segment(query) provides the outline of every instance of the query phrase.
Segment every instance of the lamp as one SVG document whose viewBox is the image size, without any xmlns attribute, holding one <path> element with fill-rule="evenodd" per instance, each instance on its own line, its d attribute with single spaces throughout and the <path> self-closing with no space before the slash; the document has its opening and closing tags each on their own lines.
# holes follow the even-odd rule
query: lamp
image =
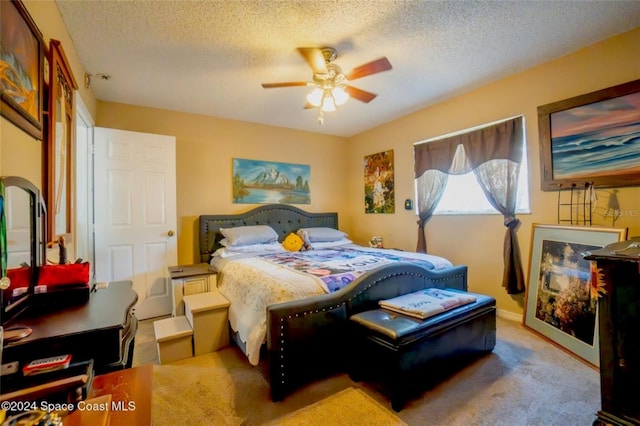
<svg viewBox="0 0 640 426">
<path fill-rule="evenodd" d="M 349 98 L 349 94 L 345 91 L 343 87 L 339 86 L 340 87 L 336 87 L 332 90 L 332 94 L 334 99 L 337 106 L 340 106 L 346 103 Z"/>
<path fill-rule="evenodd" d="M 331 91 L 326 90 L 323 95 L 322 101 L 321 110 L 325 112 L 332 112 L 336 110 L 336 104 L 332 94 Z"/>
<path fill-rule="evenodd" d="M 312 92 L 307 95 L 307 101 L 312 105 L 316 107 L 318 107 L 322 104 L 323 92 L 320 88 L 316 87 Z"/>
<path fill-rule="evenodd" d="M 324 121 L 323 116 L 323 112 L 331 112 L 335 111 L 337 106 L 344 105 L 348 100 L 350 96 L 345 89 L 347 82 L 347 78 L 342 72 L 340 67 L 332 62 L 335 57 L 335 50 L 328 48 L 322 51 L 326 64 L 326 71 L 322 72 L 315 72 L 313 78 L 313 83 L 308 84 L 314 88 L 306 97 L 309 105 L 320 109 L 320 113 L 318 121 L 322 125 Z"/>
<path fill-rule="evenodd" d="M 336 106 L 340 106 L 345 104 L 349 98 L 349 95 L 342 86 L 335 86 L 332 84 L 326 84 L 324 88 L 317 87 L 312 90 L 312 92 L 307 95 L 306 99 L 313 107 L 320 107 L 323 112 L 331 112 L 336 110 Z"/>
</svg>

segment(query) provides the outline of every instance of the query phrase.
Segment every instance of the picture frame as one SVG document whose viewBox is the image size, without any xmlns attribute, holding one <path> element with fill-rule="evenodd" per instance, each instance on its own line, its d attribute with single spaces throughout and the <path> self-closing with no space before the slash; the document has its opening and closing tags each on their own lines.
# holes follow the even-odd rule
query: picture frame
<svg viewBox="0 0 640 426">
<path fill-rule="evenodd" d="M 596 274 L 595 264 L 583 258 L 587 253 L 612 243 L 625 240 L 628 232 L 626 228 L 608 228 L 576 226 L 548 225 L 533 223 L 528 278 L 523 319 L 523 326 L 588 364 L 594 367 L 599 367 L 599 338 L 597 304 L 600 291 L 596 280 L 591 278 Z"/>
<path fill-rule="evenodd" d="M 394 171 L 394 150 L 388 150 L 372 154 L 364 157 L 364 197 L 365 213 L 376 213 L 391 214 L 395 213 L 395 194 Z"/>
<path fill-rule="evenodd" d="M 42 34 L 20 0 L 0 1 L 0 43 L 2 54 L 0 61 L 4 69 L 0 77 L 2 81 L 0 93 L 0 114 L 37 140 L 42 140 L 43 132 L 44 43 Z"/>
<path fill-rule="evenodd" d="M 311 176 L 310 165 L 269 161 L 232 158 L 232 191 L 233 203 L 240 204 L 267 204 L 271 203 L 294 204 L 311 204 L 311 191 L 310 182 Z"/>
<path fill-rule="evenodd" d="M 541 190 L 546 191 L 568 189 L 587 184 L 598 187 L 640 186 L 640 112 L 640 80 L 634 80 L 626 83 L 538 107 L 538 121 L 540 146 Z"/>
</svg>

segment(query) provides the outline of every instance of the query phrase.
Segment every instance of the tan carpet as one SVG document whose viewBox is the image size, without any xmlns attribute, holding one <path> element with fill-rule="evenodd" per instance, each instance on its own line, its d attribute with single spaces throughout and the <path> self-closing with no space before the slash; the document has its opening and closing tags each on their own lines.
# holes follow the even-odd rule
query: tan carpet
<svg viewBox="0 0 640 426">
<path fill-rule="evenodd" d="M 236 391 L 233 386 L 233 373 L 225 367 L 224 361 L 216 354 L 209 354 L 163 365 L 155 365 L 153 375 L 152 412 L 153 425 L 177 425 L 181 424 L 190 425 L 206 424 L 217 425 L 240 425 L 243 419 L 236 415 L 233 402 Z M 251 379 L 247 384 L 252 386 Z"/>
<path fill-rule="evenodd" d="M 406 424 L 387 409 L 381 405 L 375 400 L 359 389 L 353 388 L 348 388 L 311 405 L 298 410 L 272 422 L 268 423 L 269 426 L 295 426 L 318 425 L 347 426 L 360 425 L 383 426 L 400 426 Z"/>
<path fill-rule="evenodd" d="M 383 389 L 366 382 L 352 382 L 346 374 L 340 374 L 305 385 L 276 404 L 270 400 L 269 388 L 262 370 L 251 365 L 237 347 L 233 346 L 217 352 L 158 366 L 152 321 L 142 321 L 136 339 L 134 365 L 152 362 L 154 366 L 152 405 L 153 426 L 173 425 L 230 425 L 255 426 L 290 418 L 291 412 L 305 413 L 304 408 L 326 400 L 331 404 L 341 404 L 333 396 L 351 388 L 357 389 L 404 423 L 413 426 L 471 426 L 590 425 L 601 406 L 599 375 L 597 371 L 523 328 L 519 323 L 498 318 L 498 340 L 495 350 L 408 402 L 404 409 L 398 413 L 393 412 Z M 333 425 L 331 421 L 317 420 L 315 415 L 307 425 Z M 368 416 L 359 415 L 357 425 L 367 421 Z"/>
</svg>

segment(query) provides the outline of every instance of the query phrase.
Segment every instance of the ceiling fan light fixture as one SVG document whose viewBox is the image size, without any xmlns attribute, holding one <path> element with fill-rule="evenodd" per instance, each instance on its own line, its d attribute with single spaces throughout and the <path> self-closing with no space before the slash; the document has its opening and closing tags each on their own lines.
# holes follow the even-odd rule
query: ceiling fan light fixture
<svg viewBox="0 0 640 426">
<path fill-rule="evenodd" d="M 336 110 L 336 104 L 333 97 L 330 93 L 325 93 L 322 102 L 321 110 L 325 112 L 332 112 Z"/>
<path fill-rule="evenodd" d="M 312 92 L 307 95 L 307 101 L 312 105 L 316 107 L 318 107 L 322 104 L 323 100 L 323 91 L 319 88 L 315 88 Z"/>
<path fill-rule="evenodd" d="M 352 80 L 359 79 L 374 74 L 392 69 L 391 65 L 385 56 L 354 68 L 347 74 L 343 74 L 341 67 L 334 62 L 337 57 L 337 51 L 330 47 L 299 47 L 297 50 L 311 68 L 313 72 L 312 81 L 294 81 L 278 83 L 263 83 L 262 88 L 272 88 L 305 86 L 312 87 L 312 91 L 306 95 L 307 104 L 303 108 L 308 109 L 314 107 L 321 111 L 317 122 L 322 125 L 324 121 L 324 112 L 332 112 L 352 98 L 364 103 L 370 103 L 377 95 L 349 85 Z"/>
<path fill-rule="evenodd" d="M 331 93 L 336 105 L 339 106 L 343 105 L 347 102 L 349 98 L 349 94 L 345 91 L 343 87 L 336 87 L 332 89 Z"/>
</svg>

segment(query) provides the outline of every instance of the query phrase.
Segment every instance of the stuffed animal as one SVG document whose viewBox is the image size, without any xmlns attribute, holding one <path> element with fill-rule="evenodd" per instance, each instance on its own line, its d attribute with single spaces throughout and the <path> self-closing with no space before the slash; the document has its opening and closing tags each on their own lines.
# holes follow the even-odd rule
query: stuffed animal
<svg viewBox="0 0 640 426">
<path fill-rule="evenodd" d="M 297 234 L 303 241 L 303 246 L 302 251 L 312 250 L 312 247 L 309 236 L 307 231 L 303 229 L 298 229 Z"/>
<path fill-rule="evenodd" d="M 295 252 L 300 251 L 304 244 L 304 243 L 301 237 L 294 233 L 289 233 L 285 238 L 282 245 L 287 251 Z"/>
</svg>

